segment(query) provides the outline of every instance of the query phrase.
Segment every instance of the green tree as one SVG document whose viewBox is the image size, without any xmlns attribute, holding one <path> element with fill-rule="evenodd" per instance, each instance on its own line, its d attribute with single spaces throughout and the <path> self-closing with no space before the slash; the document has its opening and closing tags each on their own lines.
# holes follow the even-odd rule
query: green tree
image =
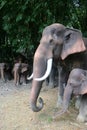
<svg viewBox="0 0 87 130">
<path fill-rule="evenodd" d="M 61 23 L 67 26 L 76 28 L 81 30 L 85 36 L 87 35 L 86 28 L 87 8 L 86 9 L 87 3 L 87 1 L 85 0 L 65 0 L 67 1 L 61 0 L 53 0 L 55 1 L 49 0 L 25 0 L 27 1 L 21 0 L 17 0 L 19 1 L 14 0 L 10 1 L 11 0 L 0 0 L 0 10 L 1 13 L 0 20 L 1 18 L 0 25 L 2 37 L 0 41 L 1 42 L 3 41 L 5 47 L 8 46 L 9 46 L 14 49 L 11 49 L 16 52 L 25 52 L 27 55 L 28 58 L 30 54 L 34 55 L 33 54 L 37 47 L 39 43 L 43 29 L 46 26 L 56 22 L 59 23 Z"/>
</svg>

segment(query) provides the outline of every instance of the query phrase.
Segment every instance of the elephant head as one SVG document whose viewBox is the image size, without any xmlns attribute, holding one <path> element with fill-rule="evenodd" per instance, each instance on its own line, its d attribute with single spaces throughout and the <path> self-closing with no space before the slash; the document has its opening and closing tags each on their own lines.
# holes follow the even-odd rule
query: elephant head
<svg viewBox="0 0 87 130">
<path fill-rule="evenodd" d="M 33 69 L 33 73 L 31 77 L 33 77 L 31 93 L 30 99 L 31 107 L 34 112 L 38 112 L 39 111 L 43 108 L 43 104 L 44 104 L 42 99 L 41 97 L 39 101 L 40 103 L 38 107 L 37 105 L 37 99 L 39 95 L 42 85 L 42 81 L 46 79 L 50 73 L 52 65 L 52 60 L 53 58 L 57 58 L 57 59 L 61 57 L 63 59 L 65 59 L 68 55 L 79 52 L 85 51 L 86 47 L 85 49 L 84 43 L 82 39 L 82 35 L 80 31 L 75 29 L 66 28 L 65 26 L 61 24 L 56 23 L 46 27 L 43 31 L 41 41 L 40 39 L 40 43 L 36 51 L 34 56 Z"/>
</svg>

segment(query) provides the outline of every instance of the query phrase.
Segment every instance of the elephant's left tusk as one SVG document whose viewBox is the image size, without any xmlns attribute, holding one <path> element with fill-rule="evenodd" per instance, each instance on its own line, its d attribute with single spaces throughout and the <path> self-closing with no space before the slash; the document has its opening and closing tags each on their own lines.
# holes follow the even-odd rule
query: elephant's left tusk
<svg viewBox="0 0 87 130">
<path fill-rule="evenodd" d="M 26 78 L 29 80 L 31 80 L 33 77 L 33 72 L 32 75 L 29 77 Z"/>
<path fill-rule="evenodd" d="M 38 81 L 42 81 L 46 79 L 49 75 L 51 71 L 52 67 L 52 58 L 50 58 L 47 62 L 47 68 L 46 72 L 44 76 L 40 78 L 34 78 L 34 80 Z"/>
</svg>

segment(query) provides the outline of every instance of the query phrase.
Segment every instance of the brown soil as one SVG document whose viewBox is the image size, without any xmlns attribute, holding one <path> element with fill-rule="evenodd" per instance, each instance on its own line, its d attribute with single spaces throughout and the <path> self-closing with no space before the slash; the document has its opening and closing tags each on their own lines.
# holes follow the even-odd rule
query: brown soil
<svg viewBox="0 0 87 130">
<path fill-rule="evenodd" d="M 57 110 L 56 108 L 57 96 L 57 89 L 59 88 L 49 89 L 44 85 L 43 84 L 43 88 L 40 94 L 40 95 L 44 100 L 44 106 L 43 110 L 37 113 L 32 112 L 32 111 L 29 105 L 29 98 L 31 87 L 31 83 L 30 83 L 25 86 L 21 85 L 19 86 L 15 86 L 13 82 L 14 81 L 9 81 L 6 83 L 2 83 L 4 82 L 0 81 L 0 130 L 87 130 L 87 124 L 85 123 L 78 123 L 76 120 L 76 119 L 78 112 L 74 107 L 74 106 L 69 108 L 69 113 L 67 113 L 60 117 L 55 120 L 52 119 L 52 117 Z"/>
</svg>

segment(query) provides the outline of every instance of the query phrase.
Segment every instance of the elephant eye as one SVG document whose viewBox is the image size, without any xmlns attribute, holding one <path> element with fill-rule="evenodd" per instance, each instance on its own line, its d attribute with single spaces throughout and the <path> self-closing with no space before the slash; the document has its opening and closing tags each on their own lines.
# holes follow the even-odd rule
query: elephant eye
<svg viewBox="0 0 87 130">
<path fill-rule="evenodd" d="M 69 34 L 65 36 L 65 40 L 68 41 L 70 39 L 71 33 L 69 33 Z"/>
<path fill-rule="evenodd" d="M 50 45 L 53 45 L 53 39 L 50 39 Z"/>
</svg>

